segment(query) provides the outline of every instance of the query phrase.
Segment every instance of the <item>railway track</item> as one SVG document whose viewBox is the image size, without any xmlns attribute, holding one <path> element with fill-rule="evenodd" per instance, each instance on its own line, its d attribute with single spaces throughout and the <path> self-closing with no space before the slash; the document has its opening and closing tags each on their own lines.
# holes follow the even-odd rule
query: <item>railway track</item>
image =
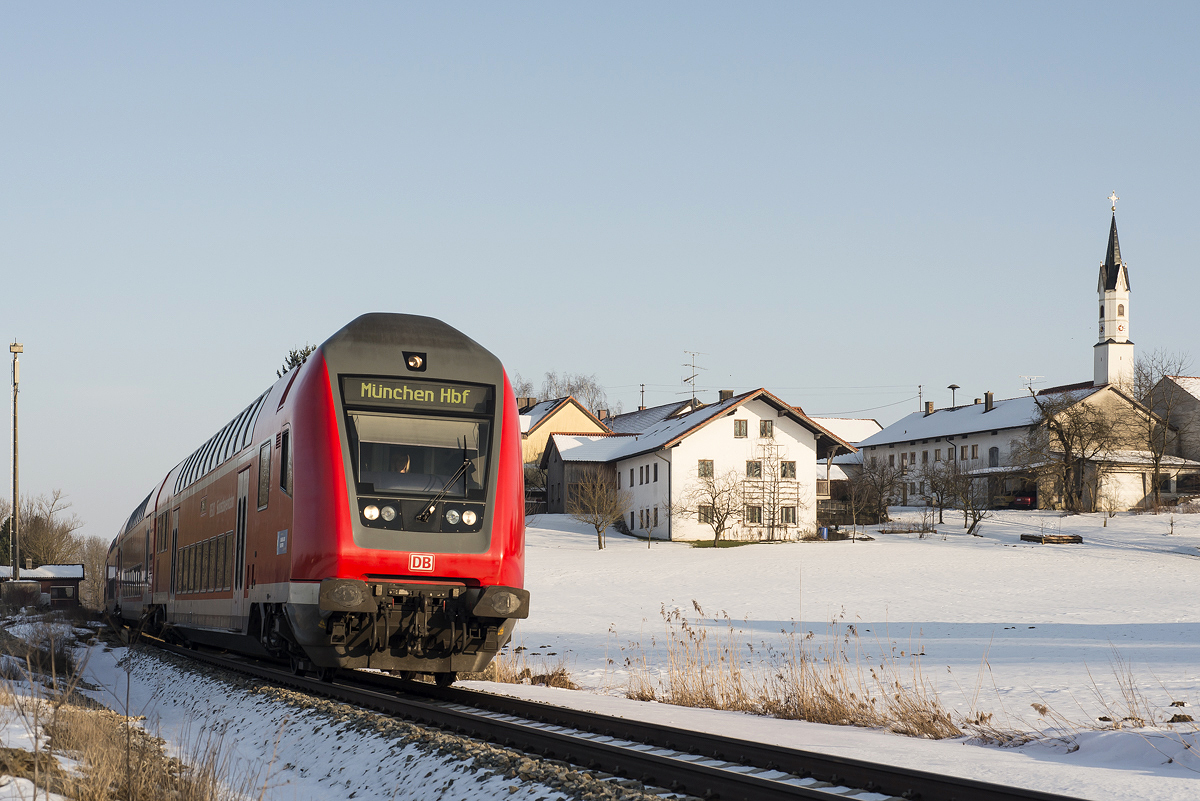
<svg viewBox="0 0 1200 801">
<path fill-rule="evenodd" d="M 643 783 L 650 793 L 732 801 L 772 801 L 788 799 L 835 799 L 934 801 L 1079 801 L 1065 796 L 952 777 L 602 715 L 459 688 L 443 688 L 375 673 L 344 671 L 331 682 L 296 675 L 269 662 L 170 645 L 152 638 L 142 637 L 158 647 L 192 659 L 274 683 L 517 749 Z"/>
</svg>

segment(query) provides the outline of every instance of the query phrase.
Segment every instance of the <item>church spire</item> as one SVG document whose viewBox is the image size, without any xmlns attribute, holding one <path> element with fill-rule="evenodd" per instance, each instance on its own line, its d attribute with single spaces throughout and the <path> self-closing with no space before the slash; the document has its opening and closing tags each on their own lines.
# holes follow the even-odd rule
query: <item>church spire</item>
<svg viewBox="0 0 1200 801">
<path fill-rule="evenodd" d="M 1126 284 L 1128 284 L 1128 275 L 1121 257 L 1117 228 L 1115 218 L 1115 205 L 1114 207 L 1108 241 L 1107 251 L 1103 268 L 1104 289 L 1109 290 L 1117 289 L 1117 280 L 1120 272 L 1125 271 Z"/>
</svg>

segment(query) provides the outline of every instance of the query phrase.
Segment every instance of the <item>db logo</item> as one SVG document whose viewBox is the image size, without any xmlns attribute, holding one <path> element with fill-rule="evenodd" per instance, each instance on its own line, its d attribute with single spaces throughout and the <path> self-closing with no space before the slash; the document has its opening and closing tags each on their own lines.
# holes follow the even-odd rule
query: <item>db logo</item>
<svg viewBox="0 0 1200 801">
<path fill-rule="evenodd" d="M 434 556 L 431 554 L 422 554 L 414 553 L 410 555 L 409 567 L 410 571 L 417 571 L 432 572 L 434 569 Z"/>
</svg>

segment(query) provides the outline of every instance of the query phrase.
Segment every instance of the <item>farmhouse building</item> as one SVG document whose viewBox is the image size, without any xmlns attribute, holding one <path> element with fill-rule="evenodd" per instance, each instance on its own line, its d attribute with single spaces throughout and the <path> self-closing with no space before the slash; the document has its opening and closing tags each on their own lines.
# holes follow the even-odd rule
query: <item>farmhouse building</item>
<svg viewBox="0 0 1200 801">
<path fill-rule="evenodd" d="M 760 389 L 739 395 L 723 392 L 719 401 L 708 406 L 646 409 L 642 427 L 627 419 L 619 424 L 626 432 L 601 435 L 552 434 L 541 463 L 547 474 L 548 511 L 561 514 L 572 509 L 571 499 L 581 483 L 603 477 L 627 500 L 625 527 L 643 536 L 675 540 L 713 539 L 713 520 L 723 514 L 720 499 L 705 499 L 704 488 L 718 484 L 728 487 L 736 501 L 723 537 L 733 539 L 795 539 L 816 529 L 816 462 L 831 453 L 854 448 L 766 390 Z"/>
<path fill-rule="evenodd" d="M 79 606 L 79 586 L 85 577 L 85 569 L 83 564 L 48 564 L 37 567 L 21 568 L 19 578 L 23 581 L 37 581 L 41 586 L 41 591 L 44 601 L 54 608 L 66 608 Z M 12 576 L 12 566 L 0 566 L 0 581 L 9 581 Z"/>
</svg>

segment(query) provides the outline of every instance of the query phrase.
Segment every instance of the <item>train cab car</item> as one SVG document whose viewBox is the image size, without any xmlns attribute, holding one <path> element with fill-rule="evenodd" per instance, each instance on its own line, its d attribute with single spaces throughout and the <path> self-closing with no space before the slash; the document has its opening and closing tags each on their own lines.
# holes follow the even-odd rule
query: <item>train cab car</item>
<svg viewBox="0 0 1200 801">
<path fill-rule="evenodd" d="M 402 673 L 429 673 L 446 683 L 459 671 L 481 671 L 511 635 L 513 621 L 528 616 L 529 594 L 524 588 L 524 508 L 518 420 L 511 386 L 499 361 L 478 344 L 441 321 L 409 315 L 373 314 L 360 317 L 334 335 L 174 469 L 125 524 L 109 553 L 108 610 L 171 637 L 288 659 L 296 670 L 369 667 Z"/>
</svg>

